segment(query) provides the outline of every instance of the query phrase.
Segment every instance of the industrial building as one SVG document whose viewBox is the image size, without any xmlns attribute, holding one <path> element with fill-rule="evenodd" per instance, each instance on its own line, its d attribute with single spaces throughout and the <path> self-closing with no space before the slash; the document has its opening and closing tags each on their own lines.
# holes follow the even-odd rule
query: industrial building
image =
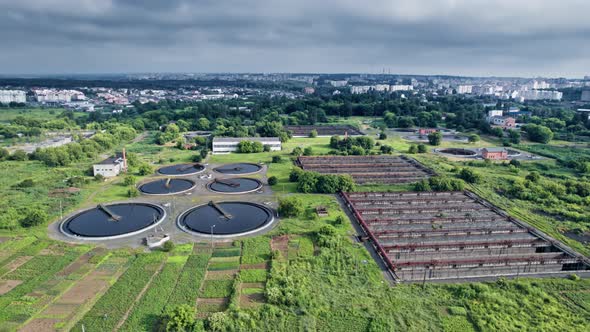
<svg viewBox="0 0 590 332">
<path fill-rule="evenodd" d="M 265 146 L 269 146 L 271 151 L 279 151 L 282 149 L 282 145 L 281 140 L 277 137 L 243 137 L 239 138 L 225 137 L 214 137 L 212 143 L 212 153 L 217 154 L 235 152 L 238 150 L 238 144 L 243 141 L 260 142 Z"/>
<path fill-rule="evenodd" d="M 471 192 L 402 192 L 342 193 L 343 200 L 366 235 L 363 239 L 369 241 L 395 280 L 414 282 L 441 280 L 462 280 L 506 276 L 563 276 L 573 273 L 586 275 L 590 273 L 590 261 L 554 239 L 512 217 Z"/>
<path fill-rule="evenodd" d="M 484 148 L 481 150 L 482 156 L 484 159 L 495 160 L 506 160 L 508 157 L 508 150 L 504 148 Z"/>
<path fill-rule="evenodd" d="M 100 174 L 104 177 L 114 177 L 127 170 L 127 162 L 125 154 L 125 150 L 121 154 L 117 154 L 113 157 L 110 157 L 98 163 L 93 165 L 93 175 L 95 176 Z"/>
</svg>

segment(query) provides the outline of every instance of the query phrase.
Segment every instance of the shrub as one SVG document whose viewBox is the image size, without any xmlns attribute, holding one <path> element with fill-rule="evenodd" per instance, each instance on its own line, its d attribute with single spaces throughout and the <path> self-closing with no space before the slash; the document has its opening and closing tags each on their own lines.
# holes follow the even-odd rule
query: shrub
<svg viewBox="0 0 590 332">
<path fill-rule="evenodd" d="M 138 169 L 138 174 L 141 176 L 145 176 L 150 174 L 153 173 L 153 169 L 150 165 L 143 163 L 145 164 L 140 165 Z"/>
<path fill-rule="evenodd" d="M 282 160 L 281 156 L 276 155 L 278 156 L 273 156 L 272 159 L 272 163 L 281 163 L 282 161 Z"/>
<path fill-rule="evenodd" d="M 295 156 L 301 156 L 303 153 L 303 149 L 300 147 L 295 147 L 292 151 L 292 153 L 291 154 Z"/>
<path fill-rule="evenodd" d="M 309 156 L 313 155 L 313 148 L 311 147 L 306 147 L 303 151 L 303 155 L 305 156 Z"/>
<path fill-rule="evenodd" d="M 139 191 L 138 189 L 134 187 L 130 187 L 127 192 L 127 196 L 130 198 L 137 197 L 139 196 Z"/>
<path fill-rule="evenodd" d="M 479 141 L 480 141 L 480 136 L 476 134 L 472 134 L 468 136 L 468 142 L 471 143 L 475 143 Z"/>
<path fill-rule="evenodd" d="M 540 174 L 538 172 L 534 171 L 533 171 L 526 175 L 525 179 L 535 183 L 539 181 L 540 179 Z"/>
<path fill-rule="evenodd" d="M 272 176 L 268 178 L 268 184 L 272 186 L 272 185 L 276 185 L 278 182 L 278 178 L 276 176 Z"/>
<path fill-rule="evenodd" d="M 162 249 L 165 252 L 169 252 L 173 250 L 175 246 L 173 242 L 171 241 L 167 241 L 163 244 Z"/>
<path fill-rule="evenodd" d="M 193 162 L 197 162 L 197 163 L 202 161 L 203 159 L 203 157 L 199 154 L 197 154 L 193 156 L 192 159 Z"/>
<path fill-rule="evenodd" d="M 387 139 L 387 135 L 383 132 L 382 131 L 379 135 L 379 139 L 382 140 L 383 140 Z"/>
<path fill-rule="evenodd" d="M 318 133 L 317 130 L 314 129 L 310 131 L 309 136 L 310 138 L 314 138 L 317 137 Z"/>
<path fill-rule="evenodd" d="M 408 150 L 408 153 L 412 154 L 416 154 L 418 151 L 418 149 L 416 145 L 411 145 Z"/>
<path fill-rule="evenodd" d="M 94 177 L 94 179 L 98 182 L 102 182 L 106 179 L 105 178 L 102 174 L 96 174 Z"/>
<path fill-rule="evenodd" d="M 419 144 L 417 147 L 417 152 L 420 153 L 425 153 L 427 152 L 427 148 L 426 145 L 422 144 Z"/>
</svg>

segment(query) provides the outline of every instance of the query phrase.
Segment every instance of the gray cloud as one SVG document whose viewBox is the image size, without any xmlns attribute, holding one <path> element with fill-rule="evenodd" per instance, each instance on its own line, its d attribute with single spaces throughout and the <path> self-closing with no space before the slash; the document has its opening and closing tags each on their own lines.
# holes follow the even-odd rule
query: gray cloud
<svg viewBox="0 0 590 332">
<path fill-rule="evenodd" d="M 583 0 L 550 1 L 546 0 L 430 0 L 314 0 L 226 0 L 166 0 L 0 0 L 0 42 L 2 46 L 0 74 L 39 73 L 166 71 L 212 72 L 216 71 L 313 72 L 378 72 L 385 68 L 397 73 L 478 75 L 577 76 L 590 75 L 590 21 L 586 16 L 590 9 L 590 2 Z"/>
</svg>

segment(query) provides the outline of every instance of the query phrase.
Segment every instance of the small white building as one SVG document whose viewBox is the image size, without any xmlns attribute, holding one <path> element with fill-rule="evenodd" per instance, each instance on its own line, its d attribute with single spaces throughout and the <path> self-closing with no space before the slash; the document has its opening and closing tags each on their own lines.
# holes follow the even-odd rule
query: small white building
<svg viewBox="0 0 590 332">
<path fill-rule="evenodd" d="M 238 151 L 238 144 L 243 141 L 259 142 L 266 146 L 270 146 L 270 151 L 280 151 L 282 148 L 282 143 L 278 137 L 242 137 L 238 138 L 228 137 L 214 137 L 212 143 L 212 150 L 213 154 L 218 154 L 234 152 Z"/>
<path fill-rule="evenodd" d="M 97 164 L 93 164 L 93 172 L 94 176 L 99 174 L 105 177 L 115 177 L 127 168 L 125 154 L 117 154 L 113 157 L 110 157 L 104 160 Z"/>
</svg>

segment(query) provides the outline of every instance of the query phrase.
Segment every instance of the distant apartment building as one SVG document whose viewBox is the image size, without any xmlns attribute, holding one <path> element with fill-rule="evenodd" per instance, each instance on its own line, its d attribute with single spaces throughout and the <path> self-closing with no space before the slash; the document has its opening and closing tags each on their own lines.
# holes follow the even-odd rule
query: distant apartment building
<svg viewBox="0 0 590 332">
<path fill-rule="evenodd" d="M 483 148 L 482 151 L 482 156 L 484 159 L 495 160 L 504 160 L 508 158 L 508 151 L 504 148 Z"/>
<path fill-rule="evenodd" d="M 512 117 L 493 116 L 493 117 L 488 118 L 490 119 L 488 120 L 491 125 L 501 127 L 505 129 L 515 128 L 516 126 L 516 120 Z"/>
<path fill-rule="evenodd" d="M 456 88 L 458 94 L 471 94 L 473 90 L 473 86 L 471 85 L 461 85 L 457 86 L 457 90 Z"/>
<path fill-rule="evenodd" d="M 68 103 L 74 101 L 81 101 L 86 100 L 85 96 L 82 92 L 74 90 L 62 90 L 45 89 L 41 90 L 34 90 L 35 97 L 38 103 Z"/>
<path fill-rule="evenodd" d="M 587 91 L 582 91 L 581 97 L 581 101 L 586 102 L 590 102 L 590 90 L 585 90 Z"/>
<path fill-rule="evenodd" d="M 353 94 L 363 94 L 369 92 L 372 88 L 372 86 L 352 86 L 350 87 L 352 95 Z"/>
<path fill-rule="evenodd" d="M 328 81 L 331 86 L 336 87 L 343 87 L 347 85 L 348 83 L 348 81 L 346 80 L 330 80 L 332 81 Z"/>
<path fill-rule="evenodd" d="M 124 150 L 122 154 L 117 154 L 113 157 L 110 157 L 104 160 L 97 164 L 93 164 L 93 172 L 94 176 L 99 175 L 99 174 L 106 178 L 109 177 L 114 177 L 120 174 L 121 172 L 126 171 L 127 167 L 127 163 Z"/>
<path fill-rule="evenodd" d="M 524 100 L 550 100 L 559 101 L 563 98 L 563 93 L 558 91 L 546 90 L 524 90 L 519 92 L 519 96 Z"/>
<path fill-rule="evenodd" d="M 238 138 L 228 137 L 214 137 L 212 143 L 212 152 L 215 154 L 220 154 L 234 152 L 238 151 L 238 144 L 243 141 L 261 142 L 265 146 L 269 146 L 271 151 L 280 151 L 282 147 L 282 143 L 278 137 L 242 137 Z"/>
<path fill-rule="evenodd" d="M 305 87 L 304 89 L 304 93 L 307 94 L 313 94 L 315 91 L 316 90 L 312 87 Z"/>
<path fill-rule="evenodd" d="M 17 90 L 0 90 L 0 103 L 3 104 L 8 104 L 13 102 L 16 103 L 26 103 L 26 95 L 25 91 Z"/>
<path fill-rule="evenodd" d="M 390 90 L 390 86 L 387 84 L 378 84 L 373 86 L 374 90 L 377 91 L 381 92 L 388 91 Z"/>
<path fill-rule="evenodd" d="M 550 84 L 544 81 L 535 81 L 537 80 L 533 81 L 532 86 L 531 84 L 532 89 L 537 90 L 545 89 L 549 89 L 551 87 Z"/>
<path fill-rule="evenodd" d="M 411 91 L 413 90 L 413 86 L 411 85 L 390 85 L 389 90 L 389 91 L 393 92 L 398 91 Z"/>
</svg>

